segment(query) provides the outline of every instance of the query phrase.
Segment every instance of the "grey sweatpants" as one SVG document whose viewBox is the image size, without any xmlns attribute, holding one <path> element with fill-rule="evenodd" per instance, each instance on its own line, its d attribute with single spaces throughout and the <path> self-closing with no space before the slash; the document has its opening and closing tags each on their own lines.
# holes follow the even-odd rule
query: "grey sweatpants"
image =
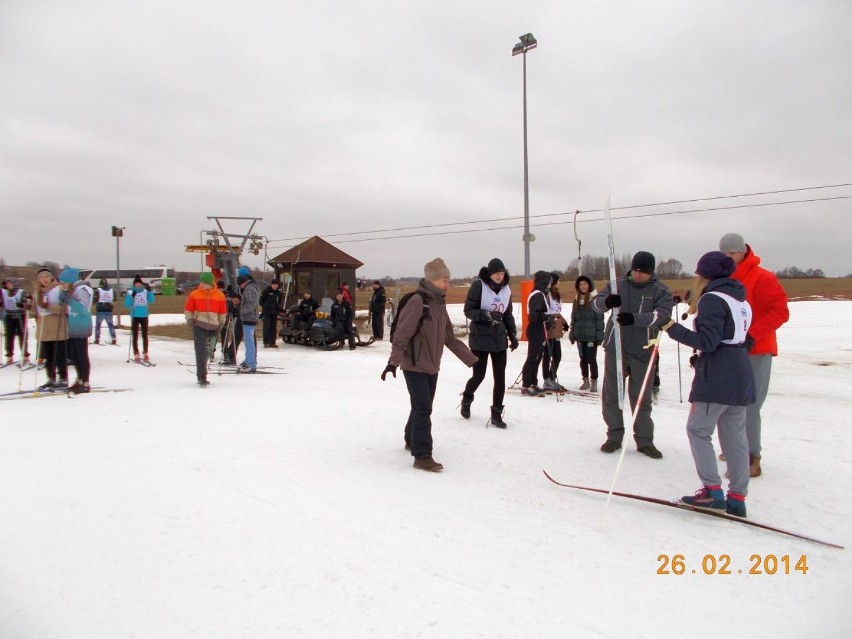
<svg viewBox="0 0 852 639">
<path fill-rule="evenodd" d="M 751 454 L 759 457 L 761 453 L 761 421 L 760 410 L 767 396 L 770 379 L 772 361 L 773 357 L 771 354 L 762 354 L 758 355 L 750 355 L 749 360 L 753 372 L 755 388 L 755 402 L 746 409 L 746 426 L 749 450 Z"/>
<path fill-rule="evenodd" d="M 624 437 L 623 411 L 618 407 L 618 387 L 615 355 L 614 351 L 606 350 L 604 380 L 602 395 L 602 414 L 607 427 L 607 439 L 621 443 Z M 649 364 L 650 354 L 642 358 L 629 355 L 623 356 L 626 392 L 629 397 L 631 409 L 635 410 L 642 384 Z M 634 440 L 638 448 L 653 444 L 654 424 L 651 417 L 652 403 L 652 383 L 648 382 L 634 427 Z"/>
<path fill-rule="evenodd" d="M 691 407 L 686 426 L 687 433 L 698 476 L 704 486 L 722 485 L 712 440 L 712 436 L 718 424 L 720 444 L 726 459 L 729 473 L 729 491 L 747 495 L 750 472 L 750 466 L 745 425 L 746 419 L 746 407 L 700 402 L 694 402 Z"/>
</svg>

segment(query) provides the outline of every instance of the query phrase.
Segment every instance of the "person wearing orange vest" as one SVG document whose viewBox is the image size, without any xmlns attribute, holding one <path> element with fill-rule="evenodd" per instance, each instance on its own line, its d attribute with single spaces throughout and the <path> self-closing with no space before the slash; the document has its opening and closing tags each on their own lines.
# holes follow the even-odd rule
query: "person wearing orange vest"
<svg viewBox="0 0 852 639">
<path fill-rule="evenodd" d="M 188 326 L 192 328 L 196 360 L 196 371 L 198 384 L 203 387 L 208 386 L 207 373 L 207 363 L 210 357 L 208 346 L 212 340 L 216 339 L 224 324 L 227 313 L 227 304 L 223 292 L 214 286 L 214 278 L 212 272 L 205 272 L 201 274 L 198 286 L 188 297 L 185 306 L 185 316 Z"/>
<path fill-rule="evenodd" d="M 756 397 L 754 403 L 747 408 L 746 421 L 750 460 L 750 477 L 761 476 L 761 407 L 767 396 L 770 379 L 772 358 L 778 354 L 776 331 L 789 319 L 788 298 L 774 273 L 760 266 L 761 260 L 739 234 L 729 232 L 720 239 L 719 250 L 732 258 L 737 266 L 732 278 L 742 283 L 746 290 L 746 298 L 753 311 L 753 319 L 745 343 L 754 377 Z"/>
</svg>

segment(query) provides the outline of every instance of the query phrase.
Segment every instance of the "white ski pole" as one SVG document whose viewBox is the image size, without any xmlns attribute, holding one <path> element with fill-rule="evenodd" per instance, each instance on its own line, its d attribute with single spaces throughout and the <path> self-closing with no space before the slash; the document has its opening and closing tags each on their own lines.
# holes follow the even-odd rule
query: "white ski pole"
<svg viewBox="0 0 852 639">
<path fill-rule="evenodd" d="M 639 415 L 642 406 L 649 380 L 653 374 L 659 350 L 659 336 L 649 341 L 645 348 L 651 348 L 651 355 L 635 407 L 633 411 L 630 426 L 630 431 L 632 433 Z M 604 523 L 607 515 L 609 506 L 624 457 L 626 446 L 622 446 L 618 461 L 608 493 L 604 511 L 601 521 L 600 530 L 603 530 Z"/>
</svg>

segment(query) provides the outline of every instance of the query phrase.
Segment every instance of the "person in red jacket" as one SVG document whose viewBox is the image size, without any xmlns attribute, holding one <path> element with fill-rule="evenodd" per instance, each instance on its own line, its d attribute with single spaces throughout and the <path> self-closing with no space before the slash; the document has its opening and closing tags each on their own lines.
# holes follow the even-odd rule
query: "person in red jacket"
<svg viewBox="0 0 852 639">
<path fill-rule="evenodd" d="M 729 232 L 720 239 L 719 250 L 732 258 L 737 266 L 732 278 L 742 283 L 746 290 L 746 298 L 752 309 L 753 319 L 745 342 L 755 382 L 755 402 L 747 408 L 746 425 L 749 447 L 750 477 L 761 476 L 761 407 L 767 396 L 770 379 L 772 358 L 778 354 L 776 331 L 790 318 L 786 293 L 773 273 L 759 265 L 761 260 L 739 234 Z"/>
</svg>

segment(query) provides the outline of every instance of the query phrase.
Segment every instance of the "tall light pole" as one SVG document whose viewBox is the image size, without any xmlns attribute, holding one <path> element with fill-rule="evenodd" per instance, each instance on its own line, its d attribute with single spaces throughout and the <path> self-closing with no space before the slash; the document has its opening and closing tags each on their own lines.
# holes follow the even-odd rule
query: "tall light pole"
<svg viewBox="0 0 852 639">
<path fill-rule="evenodd" d="M 530 279 L 530 242 L 536 238 L 529 233 L 529 193 L 528 170 L 527 131 L 527 104 L 526 81 L 526 52 L 537 47 L 537 41 L 531 32 L 519 37 L 519 42 L 515 44 L 512 50 L 512 56 L 523 54 L 523 137 L 524 159 L 524 249 L 525 279 Z"/>
<path fill-rule="evenodd" d="M 121 327 L 120 320 L 121 314 L 120 310 L 122 305 L 119 299 L 121 297 L 120 282 L 120 238 L 123 237 L 123 231 L 125 227 L 111 226 L 111 235 L 116 238 L 116 281 L 114 299 L 116 299 L 116 303 L 115 305 L 118 309 L 116 326 L 120 328 Z"/>
</svg>

